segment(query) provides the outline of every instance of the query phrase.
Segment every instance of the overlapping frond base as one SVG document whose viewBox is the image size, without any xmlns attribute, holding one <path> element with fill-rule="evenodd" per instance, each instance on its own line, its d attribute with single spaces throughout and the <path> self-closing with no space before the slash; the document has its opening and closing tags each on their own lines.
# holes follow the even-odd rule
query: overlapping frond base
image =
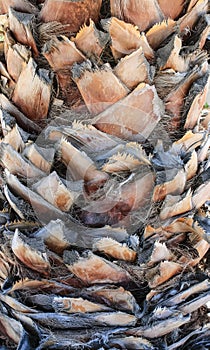
<svg viewBox="0 0 210 350">
<path fill-rule="evenodd" d="M 0 3 L 0 347 L 5 350 L 16 349 L 64 349 L 83 350 L 98 349 L 197 350 L 210 348 L 210 333 L 208 315 L 210 284 L 208 272 L 210 235 L 210 111 L 206 99 L 209 82 L 208 55 L 210 24 L 208 0 L 167 1 L 163 0 L 5 0 Z"/>
</svg>

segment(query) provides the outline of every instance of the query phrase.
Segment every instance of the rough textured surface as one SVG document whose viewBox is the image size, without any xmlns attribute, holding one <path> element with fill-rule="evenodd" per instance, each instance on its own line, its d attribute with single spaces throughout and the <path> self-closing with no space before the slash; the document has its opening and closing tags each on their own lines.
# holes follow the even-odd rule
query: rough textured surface
<svg viewBox="0 0 210 350">
<path fill-rule="evenodd" d="M 170 4 L 161 0 L 146 1 L 132 0 L 111 1 L 61 0 L 10 1 L 0 3 L 0 347 L 5 350 L 20 349 L 39 350 L 43 349 L 104 350 L 112 349 L 183 350 L 208 350 L 210 335 L 208 309 L 210 285 L 209 279 L 210 209 L 210 142 L 209 127 L 210 117 L 208 89 L 209 79 L 208 57 L 209 39 L 209 17 L 207 13 L 208 0 L 177 1 Z M 9 4 L 14 9 L 7 15 Z M 54 20 L 61 22 L 42 22 Z"/>
</svg>

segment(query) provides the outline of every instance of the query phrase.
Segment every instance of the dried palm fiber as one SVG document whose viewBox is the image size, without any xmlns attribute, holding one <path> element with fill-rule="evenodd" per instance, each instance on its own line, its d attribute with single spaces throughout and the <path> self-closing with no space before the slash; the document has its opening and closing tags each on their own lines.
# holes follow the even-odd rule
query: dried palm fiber
<svg viewBox="0 0 210 350">
<path fill-rule="evenodd" d="M 5 1 L 0 7 L 7 15 L 0 16 L 0 39 L 4 46 L 0 53 L 0 149 L 1 153 L 0 176 L 0 344 L 8 349 L 20 348 L 35 349 L 126 349 L 197 349 L 209 347 L 209 332 L 207 304 L 209 300 L 208 258 L 210 225 L 209 216 L 209 179 L 210 175 L 208 109 L 203 110 L 208 86 L 208 54 L 204 49 L 209 33 L 209 19 L 206 0 L 178 1 L 174 4 L 156 0 L 151 2 L 127 1 L 98 1 L 93 3 L 89 1 Z M 81 9 L 84 18 L 77 15 Z M 75 9 L 69 16 L 68 9 Z"/>
</svg>

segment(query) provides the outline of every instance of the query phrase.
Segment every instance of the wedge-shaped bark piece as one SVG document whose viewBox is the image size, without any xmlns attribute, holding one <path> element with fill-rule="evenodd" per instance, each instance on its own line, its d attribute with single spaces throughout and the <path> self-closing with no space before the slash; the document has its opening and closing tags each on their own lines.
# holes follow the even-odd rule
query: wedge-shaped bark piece
<svg viewBox="0 0 210 350">
<path fill-rule="evenodd" d="M 45 173 L 41 171 L 41 170 L 25 159 L 14 149 L 8 144 L 1 142 L 0 145 L 0 165 L 9 170 L 11 174 L 21 175 L 27 178 L 32 178 L 41 177 L 45 176 Z"/>
<path fill-rule="evenodd" d="M 72 245 L 82 248 L 88 248 L 92 249 L 95 242 L 103 237 L 105 238 L 108 237 L 120 242 L 130 239 L 125 229 L 116 228 L 112 228 L 108 226 L 103 227 L 98 229 L 91 229 L 84 226 L 70 221 L 67 226 L 60 220 L 52 220 L 49 224 L 44 227 L 34 234 L 34 237 L 41 237 L 49 248 L 57 253 L 61 253 L 65 249 Z"/>
<path fill-rule="evenodd" d="M 89 25 L 84 25 L 77 34 L 75 38 L 72 37 L 71 39 L 76 45 L 76 47 L 88 57 L 94 56 L 99 57 L 104 49 L 108 41 L 108 34 L 105 33 L 98 30 L 93 22 L 90 18 Z"/>
<path fill-rule="evenodd" d="M 136 336 L 143 336 L 152 339 L 160 337 L 170 333 L 176 330 L 183 325 L 189 322 L 190 320 L 190 315 L 183 316 L 182 313 L 177 314 L 179 315 L 172 316 L 165 320 L 162 320 L 155 324 L 147 327 L 140 327 L 136 328 L 126 331 L 126 334 L 132 334 Z"/>
<path fill-rule="evenodd" d="M 187 114 L 184 127 L 186 129 L 193 129 L 195 126 L 201 113 L 206 100 L 208 90 L 209 82 L 209 77 L 208 73 L 201 78 L 196 80 L 192 85 L 192 86 L 189 91 L 188 98 L 187 98 L 185 103 L 184 110 L 188 110 Z"/>
<path fill-rule="evenodd" d="M 181 13 L 182 11 L 183 13 L 185 3 L 184 0 L 179 0 L 174 3 L 173 2 L 169 2 L 166 0 L 158 0 L 159 5 L 165 17 L 168 18 L 176 19 Z"/>
<path fill-rule="evenodd" d="M 210 121 L 210 109 L 206 109 L 208 110 L 205 110 L 204 114 L 202 119 L 201 119 L 199 124 L 202 128 L 207 129 Z"/>
<path fill-rule="evenodd" d="M 55 171 L 48 175 L 50 176 L 45 177 L 33 185 L 32 188 L 35 191 L 39 194 L 46 200 L 57 208 L 63 211 L 69 211 L 74 201 L 75 197 L 75 193 L 69 191 L 67 187 L 63 184 L 61 180 Z"/>
<path fill-rule="evenodd" d="M 97 189 L 101 186 L 108 180 L 109 176 L 103 172 L 98 170 L 92 160 L 84 153 L 75 148 L 72 144 L 68 142 L 63 138 L 60 143 L 60 151 L 61 159 L 67 167 L 67 169 L 74 180 L 84 180 L 86 184 L 87 190 L 91 192 Z"/>
<path fill-rule="evenodd" d="M 52 36 L 54 37 L 44 45 L 42 52 L 45 57 L 54 71 L 58 71 L 64 69 L 68 69 L 76 62 L 81 62 L 85 60 L 87 58 L 76 48 L 75 43 L 68 39 L 66 36 L 61 35 L 57 37 L 56 36 Z"/>
<path fill-rule="evenodd" d="M 18 43 L 8 48 L 7 55 L 6 59 L 8 72 L 16 83 L 18 79 L 22 70 L 26 67 L 27 63 L 31 56 L 31 54 L 29 50 L 24 46 Z"/>
<path fill-rule="evenodd" d="M 191 155 L 190 159 L 189 160 L 185 165 L 185 169 L 187 176 L 187 180 L 189 180 L 195 176 L 197 172 L 198 166 L 198 159 L 197 152 L 194 150 Z"/>
<path fill-rule="evenodd" d="M 23 150 L 24 146 L 24 142 L 21 135 L 20 129 L 16 123 L 16 122 L 15 118 L 8 113 L 3 109 L 0 108 L 0 117 L 2 132 L 4 137 L 2 141 L 2 142 L 6 144 L 10 144 L 16 151 Z"/>
<path fill-rule="evenodd" d="M 141 47 L 143 51 L 145 57 L 149 60 L 154 59 L 154 53 L 148 42 L 146 37 L 144 33 L 141 34 L 137 28 L 133 25 L 120 20 L 118 18 L 112 17 L 113 18 L 101 21 L 103 28 L 109 32 L 111 39 L 111 47 L 112 53 L 115 59 L 116 60 L 125 56 L 126 55 L 131 53 Z"/>
<path fill-rule="evenodd" d="M 181 32 L 184 32 L 192 29 L 197 21 L 198 21 L 199 17 L 204 14 L 207 13 L 208 7 L 208 0 L 198 0 L 195 4 L 191 9 L 190 11 L 188 10 L 186 14 L 177 21 L 178 24 Z"/>
<path fill-rule="evenodd" d="M 76 313 L 86 313 L 106 311 L 110 310 L 110 308 L 104 305 L 93 302 L 91 302 L 85 299 L 81 298 L 70 298 L 54 297 L 52 303 L 53 309 L 54 307 L 55 312 Z"/>
<path fill-rule="evenodd" d="M 70 128 L 61 125 L 53 126 L 49 126 L 45 129 L 44 133 L 46 138 L 55 141 L 59 141 L 64 136 L 73 141 L 73 140 L 78 142 L 78 144 L 82 145 L 83 149 L 92 152 L 96 152 L 100 154 L 105 150 L 109 150 L 117 146 L 120 140 L 98 130 L 92 125 L 86 125 L 86 124 L 76 120 L 75 119 Z"/>
<path fill-rule="evenodd" d="M 178 169 L 182 169 L 184 164 L 182 157 L 181 159 L 181 154 L 179 146 L 174 146 L 174 143 L 169 149 L 165 151 L 162 140 L 158 140 L 158 141 L 155 147 L 155 151 L 152 158 L 152 163 L 157 172 L 157 182 L 163 182 L 163 179 L 171 180 L 177 173 Z M 162 177 L 160 176 L 158 179 L 158 175 L 161 175 L 161 171 L 162 172 L 164 172 Z"/>
<path fill-rule="evenodd" d="M 168 19 L 156 24 L 147 31 L 146 36 L 147 39 L 149 44 L 154 50 L 158 48 L 163 41 L 167 38 L 174 32 L 176 31 L 177 25 L 176 27 L 176 22 L 174 21 L 170 18 L 168 18 Z M 184 0 L 180 0 L 182 1 Z"/>
<path fill-rule="evenodd" d="M 188 5 L 186 13 L 187 11 L 187 13 L 190 12 L 195 5 L 198 1 L 199 0 L 189 0 L 189 4 Z"/>
<path fill-rule="evenodd" d="M 49 249 L 59 254 L 61 253 L 70 246 L 70 244 L 65 233 L 65 227 L 64 223 L 60 220 L 56 219 L 58 220 L 53 220 L 51 221 L 45 226 L 39 230 L 34 234 L 34 237 L 41 238 Z"/>
<path fill-rule="evenodd" d="M 11 96 L 13 88 L 14 88 L 14 82 L 13 84 L 12 80 L 8 80 L 8 77 L 7 79 L 4 75 L 0 76 L 0 84 L 2 92 L 3 92 L 9 96 Z"/>
<path fill-rule="evenodd" d="M 17 11 L 21 11 L 27 13 L 38 13 L 38 8 L 33 5 L 29 0 L 5 0 L 1 2 L 0 7 L 0 14 L 8 13 L 9 12 L 9 8 L 11 7 Z"/>
<path fill-rule="evenodd" d="M 167 70 L 159 70 L 155 76 L 154 81 L 158 94 L 161 99 L 163 99 L 168 95 L 169 95 L 172 90 L 177 87 L 180 82 L 186 77 L 187 73 L 188 72 L 179 73 L 181 72 L 174 72 L 176 71 L 169 69 L 165 69 Z"/>
<path fill-rule="evenodd" d="M 105 313 L 99 313 L 97 317 L 96 315 L 96 321 L 97 319 L 100 323 L 101 322 L 107 326 L 117 327 L 130 326 L 135 326 L 137 319 L 134 315 L 127 314 L 122 312 L 107 313 L 103 312 Z"/>
<path fill-rule="evenodd" d="M 108 173 L 112 173 L 126 171 L 132 171 L 138 168 L 142 163 L 139 159 L 134 158 L 132 155 L 124 153 L 118 153 L 109 158 L 109 161 L 104 165 L 103 166 L 102 170 L 108 172 Z"/>
<path fill-rule="evenodd" d="M 129 282 L 130 278 L 129 274 L 124 270 L 115 264 L 96 255 L 89 251 L 84 252 L 81 257 L 76 251 L 64 251 L 64 262 L 67 266 L 70 271 L 74 274 L 86 284 L 105 283 L 116 283 Z"/>
<path fill-rule="evenodd" d="M 112 167 L 113 163 L 113 167 L 118 166 L 123 168 L 125 166 L 126 168 L 126 163 L 129 162 L 127 163 L 131 165 L 134 163 L 135 166 L 140 165 L 146 165 L 150 166 L 151 164 L 150 160 L 142 146 L 139 143 L 135 142 L 129 142 L 125 144 L 123 143 L 119 144 L 111 150 L 106 152 L 100 156 L 100 155 L 97 156 L 97 160 L 104 160 L 108 158 L 109 160 L 107 164 L 108 166 Z M 127 156 L 129 156 L 128 158 L 127 160 Z M 105 166 L 106 168 L 106 163 Z"/>
<path fill-rule="evenodd" d="M 108 343 L 109 347 L 116 348 L 116 350 L 119 346 L 122 349 L 128 349 L 145 350 L 143 349 L 151 350 L 154 348 L 151 342 L 150 342 L 146 339 L 141 337 L 127 336 L 128 337 L 124 336 L 121 337 L 117 336 L 119 337 L 114 337 L 109 340 Z"/>
<path fill-rule="evenodd" d="M 75 292 L 75 288 L 52 280 L 46 279 L 45 278 L 37 280 L 38 279 L 23 278 L 22 280 L 15 283 L 12 288 L 10 292 L 21 290 L 28 290 L 37 292 L 37 289 L 41 291 L 45 291 L 50 290 L 51 294 L 55 291 L 56 294 L 59 290 L 67 291 L 68 294 L 73 293 Z"/>
<path fill-rule="evenodd" d="M 189 67 L 189 58 L 185 58 L 180 55 L 180 51 L 182 47 L 182 40 L 177 36 L 179 35 L 174 35 L 166 46 L 157 50 L 157 61 L 158 65 L 161 70 L 170 69 L 168 68 L 175 70 L 173 71 L 183 72 L 187 71 Z"/>
<path fill-rule="evenodd" d="M 0 315 L 0 319 L 1 335 L 2 335 L 8 339 L 12 340 L 15 344 L 19 344 L 20 341 L 23 335 L 24 331 L 22 324 L 14 319 L 14 318 L 9 317 L 3 313 L 1 311 Z"/>
<path fill-rule="evenodd" d="M 196 23 L 193 29 L 194 30 L 190 32 L 190 40 L 189 47 L 186 53 L 188 52 L 192 52 L 199 49 L 202 50 L 205 46 L 205 44 L 208 39 L 208 38 L 210 31 L 210 14 L 204 14 L 200 16 L 199 15 L 199 19 Z"/>
<path fill-rule="evenodd" d="M 38 120 L 46 118 L 47 116 L 50 102 L 52 86 L 53 76 L 51 72 L 45 69 L 38 69 L 36 64 L 34 60 L 30 59 L 25 69 L 23 69 L 20 75 L 13 93 L 12 100 L 28 118 L 34 120 Z"/>
<path fill-rule="evenodd" d="M 198 209 L 206 202 L 210 200 L 210 180 L 208 179 L 205 183 L 199 186 L 193 194 L 192 200 L 193 206 L 197 209 Z"/>
<path fill-rule="evenodd" d="M 184 150 L 189 152 L 194 150 L 202 144 L 202 141 L 205 137 L 204 133 L 200 132 L 201 133 L 194 133 L 190 130 L 186 132 L 182 138 L 174 142 L 173 144 L 176 148 L 177 145 L 181 146 Z"/>
<path fill-rule="evenodd" d="M 114 72 L 117 77 L 130 89 L 134 89 L 139 83 L 144 82 L 149 84 L 152 82 L 154 73 L 154 69 L 151 68 L 149 64 L 144 55 L 142 48 L 141 47 L 135 51 L 131 54 L 126 56 L 120 60 L 120 61 L 114 69 Z"/>
<path fill-rule="evenodd" d="M 209 14 L 202 16 L 204 17 L 203 21 L 204 19 L 204 29 L 202 28 L 200 36 L 198 42 L 198 46 L 201 51 L 203 49 L 207 39 L 208 39 L 210 31 L 210 16 Z"/>
<path fill-rule="evenodd" d="M 152 172 L 150 172 L 145 175 L 138 177 L 138 176 L 133 179 L 135 180 L 122 186 L 121 191 L 121 200 L 127 203 L 132 211 L 138 209 L 146 204 L 150 198 L 151 197 L 154 184 L 154 176 Z"/>
<path fill-rule="evenodd" d="M 34 143 L 33 143 L 26 146 L 23 153 L 23 156 L 30 160 L 31 164 L 32 163 L 38 168 L 48 174 L 49 174 L 53 163 L 55 153 L 55 149 L 53 148 L 44 148 L 40 147 Z"/>
<path fill-rule="evenodd" d="M 167 281 L 172 277 L 181 272 L 182 268 L 181 265 L 172 261 L 169 261 L 165 260 L 167 261 L 163 261 L 157 266 L 152 268 L 146 272 L 146 276 L 150 288 L 155 288 L 163 283 Z"/>
<path fill-rule="evenodd" d="M 177 234 L 177 233 L 181 232 L 185 233 L 194 232 L 194 227 L 193 229 L 194 223 L 194 222 L 192 218 L 188 217 L 182 217 L 177 219 L 176 219 L 169 224 L 163 226 L 163 230 L 164 230 L 168 233 L 173 233 Z"/>
<path fill-rule="evenodd" d="M 9 23 L 5 23 L 5 19 L 4 17 L 8 15 L 0 15 L 0 30 L 1 35 L 0 44 L 0 53 L 1 57 L 3 55 L 6 57 L 8 46 L 10 42 L 15 43 L 15 40 L 12 38 L 11 33 L 8 27 L 9 25 Z M 9 79 L 11 79 L 11 78 L 6 68 L 1 59 L 0 64 L 0 74 Z M 4 24 L 7 27 L 5 28 L 4 29 Z M 1 24 L 1 21 L 2 22 L 4 23 Z M 1 18 L 2 16 L 3 18 L 3 19 Z"/>
<path fill-rule="evenodd" d="M 40 127 L 31 120 L 27 118 L 24 114 L 19 111 L 17 107 L 14 106 L 4 94 L 0 94 L 0 107 L 9 113 L 15 118 L 17 122 L 24 130 L 29 131 L 36 133 L 41 132 L 42 130 Z"/>
<path fill-rule="evenodd" d="M 193 344 L 200 346 L 201 344 L 205 344 L 206 342 L 207 337 L 210 335 L 209 327 L 208 325 L 201 328 L 196 329 L 189 333 L 178 341 L 169 346 L 168 349 L 169 350 L 179 349 L 182 345 L 186 347 L 186 346 L 191 347 L 193 341 Z M 191 339 L 194 335 L 195 337 L 193 340 Z"/>
<path fill-rule="evenodd" d="M 7 70 L 5 66 L 1 61 L 0 63 L 0 73 L 5 79 L 6 77 L 8 81 L 12 81 L 12 78 Z"/>
<path fill-rule="evenodd" d="M 150 201 L 153 189 L 154 181 L 154 175 L 151 173 L 147 173 L 146 175 L 140 176 L 135 178 L 132 182 L 117 186 L 116 192 L 107 194 L 105 198 L 93 201 L 88 205 L 84 208 L 84 212 L 82 216 L 82 219 L 85 224 L 90 226 L 97 227 L 99 219 L 100 227 L 104 219 L 106 224 L 110 224 L 112 225 L 117 223 L 124 219 L 129 220 L 131 212 L 147 205 Z M 124 225 L 127 222 L 123 222 Z"/>
<path fill-rule="evenodd" d="M 10 307 L 16 311 L 18 312 L 25 313 L 27 313 L 26 314 L 30 312 L 31 313 L 36 313 L 37 311 L 29 307 L 28 307 L 20 302 L 16 299 L 9 296 L 10 295 L 4 295 L 2 292 L 0 295 L 0 300 L 5 303 Z"/>
<path fill-rule="evenodd" d="M 209 149 L 210 145 L 210 135 L 208 135 L 201 145 L 201 146 L 198 152 L 198 162 L 200 163 L 205 161 L 208 156 Z"/>
<path fill-rule="evenodd" d="M 11 36 L 11 34 L 8 30 L 5 34 L 5 55 L 6 59 L 7 69 L 10 75 L 16 83 L 18 79 L 21 72 L 26 66 L 31 56 L 31 51 L 25 46 L 15 42 L 15 41 Z"/>
<path fill-rule="evenodd" d="M 156 241 L 154 244 L 150 257 L 149 256 L 147 266 L 152 265 L 158 262 L 166 260 L 172 260 L 173 256 L 172 252 L 168 249 L 165 243 L 163 243 Z"/>
<path fill-rule="evenodd" d="M 181 169 L 182 170 L 179 170 L 176 176 L 172 180 L 165 182 L 162 184 L 156 185 L 154 190 L 153 197 L 153 201 L 155 202 L 163 200 L 168 194 L 178 195 L 183 193 L 186 184 L 186 180 L 187 180 L 185 171 Z"/>
<path fill-rule="evenodd" d="M 12 33 L 9 28 L 9 21 L 7 25 L 5 30 L 4 28 L 4 24 L 2 30 L 4 36 L 3 37 L 3 47 L 2 54 L 3 52 L 6 59 L 8 48 L 8 47 L 15 44 L 16 42 L 12 34 Z M 1 69 L 2 71 L 2 68 Z M 2 72 L 1 73 L 2 75 Z"/>
<path fill-rule="evenodd" d="M 8 15 L 6 14 L 0 14 L 0 28 L 1 32 L 4 32 L 6 28 L 10 27 L 9 26 Z M 0 8 L 1 10 L 1 6 Z"/>
<path fill-rule="evenodd" d="M 21 135 L 20 129 L 16 123 L 13 128 L 9 131 L 7 133 L 4 137 L 2 141 L 3 143 L 8 144 L 16 151 L 21 151 L 24 149 L 25 145 L 23 139 Z"/>
<path fill-rule="evenodd" d="M 133 250 L 129 248 L 126 244 L 122 244 L 110 238 L 100 238 L 93 246 L 93 251 L 97 251 L 102 252 L 116 259 L 119 259 L 127 261 L 133 261 L 136 259 L 137 255 L 136 251 Z"/>
<path fill-rule="evenodd" d="M 49 222 L 54 219 L 60 219 L 68 222 L 68 218 L 65 213 L 64 213 L 53 206 L 36 193 L 31 190 L 27 187 L 22 184 L 14 175 L 10 174 L 8 170 L 6 168 L 5 170 L 5 178 L 8 185 L 14 192 L 15 193 L 26 201 L 30 203 L 38 220 L 45 224 Z"/>
<path fill-rule="evenodd" d="M 163 20 L 163 15 L 160 9 L 156 0 L 146 1 L 148 0 L 119 0 L 121 1 L 115 0 L 111 0 L 111 10 L 112 16 L 115 16 L 127 22 L 132 23 L 138 27 L 140 31 L 144 31 L 150 27 L 154 24 Z"/>
<path fill-rule="evenodd" d="M 96 313 L 71 315 L 67 315 L 60 313 L 46 313 L 28 314 L 29 317 L 43 326 L 46 326 L 50 324 L 53 329 L 76 329 L 74 330 L 90 328 L 100 326 L 116 326 L 114 327 L 121 326 L 135 326 L 137 320 L 135 316 L 131 315 L 121 312 L 102 312 L 100 313 Z"/>
<path fill-rule="evenodd" d="M 68 1 L 64 0 L 47 0 L 44 4 L 40 13 L 40 17 L 41 21 L 46 22 L 50 22 L 54 21 L 59 22 L 66 25 L 66 29 L 71 32 L 78 32 L 81 26 L 85 23 L 91 18 L 95 22 L 97 22 L 102 2 L 102 0 L 79 0 L 75 1 L 69 0 Z"/>
<path fill-rule="evenodd" d="M 109 134 L 111 134 L 121 138 L 133 141 L 143 141 L 147 139 L 161 118 L 164 110 L 162 101 L 158 97 L 155 87 L 142 83 L 137 86 L 135 90 L 126 97 L 105 110 L 96 117 L 92 123 L 100 130 Z"/>
<path fill-rule="evenodd" d="M 209 305 L 208 304 L 210 301 L 210 297 L 209 292 L 208 292 L 200 295 L 192 300 L 185 303 L 179 307 L 179 309 L 182 313 L 184 315 L 192 313 L 200 308 L 205 305 Z"/>
<path fill-rule="evenodd" d="M 160 234 L 159 233 L 161 229 L 159 227 L 157 228 L 152 227 L 154 226 L 148 225 L 145 227 L 144 234 L 144 238 L 145 240 L 151 238 L 149 237 L 153 237 L 157 234 L 156 233 Z M 159 238 L 159 235 L 158 236 Z"/>
<path fill-rule="evenodd" d="M 70 40 L 66 37 L 61 35 L 57 37 L 54 36 L 51 40 L 47 41 L 42 50 L 45 57 L 48 61 L 50 65 L 56 73 L 56 76 L 59 83 L 59 86 L 62 92 L 63 96 L 65 100 L 71 103 L 72 101 L 71 93 L 74 87 L 71 76 L 71 68 L 74 62 L 83 62 L 86 58 L 81 51 L 77 49 L 74 42 Z M 78 94 L 78 98 L 81 98 L 77 89 L 76 92 Z"/>
<path fill-rule="evenodd" d="M 118 145 L 118 144 L 120 140 L 100 131 L 94 127 L 95 126 L 88 124 L 87 126 L 85 123 L 75 120 L 73 121 L 71 129 L 69 133 L 67 133 L 68 137 L 73 136 L 73 139 L 78 139 L 78 141 L 82 142 L 83 146 L 87 145 L 89 149 L 93 152 L 97 152 L 100 153 L 105 150 L 113 148 Z"/>
<path fill-rule="evenodd" d="M 21 233 L 20 233 L 17 228 L 13 237 L 11 246 L 12 250 L 21 262 L 33 270 L 37 271 L 45 275 L 48 275 L 50 270 L 50 264 L 48 260 L 45 247 L 41 239 L 40 240 L 31 238 L 30 239 L 26 237 Z"/>
<path fill-rule="evenodd" d="M 145 229 L 144 235 L 145 239 L 151 239 L 152 242 L 154 239 L 159 240 L 162 242 L 168 242 L 167 246 L 171 249 L 176 244 L 180 244 L 185 241 L 187 237 L 186 233 L 186 226 L 182 233 L 180 233 L 181 230 L 178 231 L 176 235 L 173 234 L 175 233 L 171 231 L 169 227 L 169 230 L 167 225 L 167 227 L 164 226 L 156 228 L 158 229 L 151 227 L 153 226 L 148 225 Z M 182 227 L 182 225 L 179 226 Z M 188 229 L 189 231 L 189 226 Z"/>
<path fill-rule="evenodd" d="M 166 111 L 172 115 L 171 126 L 173 128 L 177 128 L 180 124 L 181 114 L 185 99 L 189 90 L 192 85 L 192 83 L 206 73 L 206 69 L 207 67 L 205 63 L 202 67 L 195 66 L 187 76 L 179 83 L 177 87 L 173 89 L 169 95 L 165 98 L 165 101 Z"/>
<path fill-rule="evenodd" d="M 161 220 L 165 220 L 168 218 L 181 214 L 185 213 L 193 209 L 192 198 L 192 193 L 189 191 L 185 196 L 183 199 L 179 196 L 174 196 L 168 195 L 165 200 L 164 205 L 164 206 L 161 210 L 160 214 L 160 218 Z"/>
<path fill-rule="evenodd" d="M 19 217 L 23 220 L 25 219 L 25 214 L 22 209 L 21 207 L 20 209 L 20 203 L 17 199 L 17 197 L 15 197 L 9 189 L 7 185 L 4 185 L 4 194 L 6 199 L 10 206 Z"/>
<path fill-rule="evenodd" d="M 194 224 L 195 229 L 197 236 L 199 232 L 200 239 L 201 238 L 205 240 L 209 243 L 210 241 L 210 236 L 209 229 L 210 221 L 207 215 L 206 217 L 201 216 L 197 215 L 199 216 L 196 216 L 196 220 Z"/>
<path fill-rule="evenodd" d="M 187 299 L 193 295 L 196 294 L 207 291 L 210 289 L 210 283 L 208 279 L 205 280 L 199 283 L 197 283 L 189 288 L 188 288 L 185 290 L 168 299 L 165 304 L 168 306 L 174 306 L 178 305 L 182 303 Z"/>
<path fill-rule="evenodd" d="M 9 10 L 9 19 L 10 29 L 12 32 L 14 36 L 17 41 L 18 42 L 24 45 L 31 47 L 32 51 L 33 51 L 35 56 L 39 56 L 39 52 L 33 35 L 33 31 L 35 26 L 35 16 L 36 15 L 19 12 L 15 10 L 11 7 Z"/>
<path fill-rule="evenodd" d="M 122 287 L 104 286 L 93 286 L 83 291 L 85 297 L 91 297 L 95 299 L 100 303 L 104 303 L 110 307 L 124 311 L 134 313 L 138 312 L 140 308 L 131 292 L 130 292 L 126 290 Z"/>
<path fill-rule="evenodd" d="M 83 98 L 88 109 L 91 114 L 95 114 L 99 113 L 103 111 L 113 104 L 121 99 L 127 95 L 129 91 L 121 82 L 116 76 L 113 72 L 110 66 L 106 64 L 99 69 L 98 67 L 93 67 L 90 61 L 88 60 L 83 63 L 79 65 L 75 64 L 72 69 L 72 75 L 75 82 Z"/>
<path fill-rule="evenodd" d="M 166 224 L 163 224 L 163 226 L 156 228 L 151 227 L 150 225 L 145 229 L 144 238 L 146 239 L 150 237 L 155 233 L 157 233 L 159 239 L 161 235 L 161 241 L 166 240 L 169 244 L 169 239 L 171 238 L 173 239 L 175 233 L 175 236 L 181 232 L 184 233 L 191 233 L 195 234 L 196 237 L 199 236 L 199 241 L 202 239 L 203 235 L 202 229 L 199 226 L 197 227 L 193 219 L 189 217 L 181 217 L 177 219 L 174 219 L 169 225 L 166 221 Z M 186 235 L 184 235 L 184 240 L 186 239 Z"/>
<path fill-rule="evenodd" d="M 36 308 L 46 311 L 46 312 L 53 311 L 52 302 L 55 295 L 49 294 L 41 294 L 39 289 L 39 291 L 32 293 L 31 293 L 30 297 L 29 294 L 25 300 L 25 303 L 29 303 L 35 308 Z"/>
</svg>

